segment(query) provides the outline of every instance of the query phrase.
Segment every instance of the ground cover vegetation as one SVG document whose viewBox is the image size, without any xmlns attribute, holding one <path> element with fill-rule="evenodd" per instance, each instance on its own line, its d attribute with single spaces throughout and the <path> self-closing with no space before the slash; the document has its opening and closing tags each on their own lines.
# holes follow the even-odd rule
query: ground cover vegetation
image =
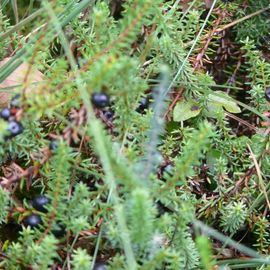
<svg viewBox="0 0 270 270">
<path fill-rule="evenodd" d="M 269 114 L 270 91 L 270 0 L 201 1 L 123 0 L 100 1 L 82 0 L 2 0 L 0 7 L 0 262 L 0 269 L 63 269 L 85 270 L 118 269 L 140 270 L 163 269 L 270 269 L 270 234 L 270 165 Z"/>
</svg>

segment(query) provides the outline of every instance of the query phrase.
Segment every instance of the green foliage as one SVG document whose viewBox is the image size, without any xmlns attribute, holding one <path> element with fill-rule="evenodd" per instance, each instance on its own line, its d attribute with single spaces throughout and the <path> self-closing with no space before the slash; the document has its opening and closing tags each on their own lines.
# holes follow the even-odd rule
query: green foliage
<svg viewBox="0 0 270 270">
<path fill-rule="evenodd" d="M 254 246 L 258 247 L 258 249 L 262 252 L 267 254 L 270 242 L 269 244 L 269 233 L 268 229 L 269 225 L 269 221 L 264 217 L 259 217 L 255 225 L 255 228 L 254 233 L 258 236 L 257 241 L 257 242 Z"/>
<path fill-rule="evenodd" d="M 9 21 L 7 17 L 3 14 L 3 11 L 0 7 L 0 32 L 4 32 L 8 29 L 9 23 Z M 1 48 L 0 55 L 1 58 L 4 57 L 9 44 L 9 41 L 6 39 L 2 40 L 1 40 L 0 44 Z"/>
<path fill-rule="evenodd" d="M 235 233 L 238 229 L 239 231 L 240 226 L 243 225 L 247 217 L 248 212 L 246 206 L 241 202 L 233 202 L 228 205 L 224 206 L 224 207 L 221 211 L 222 215 L 221 220 L 221 225 L 223 228 L 224 232 Z"/>
<path fill-rule="evenodd" d="M 184 121 L 197 116 L 200 113 L 201 109 L 199 108 L 199 104 L 193 101 L 183 101 L 185 100 L 178 102 L 174 109 L 173 119 L 174 121 L 179 122 Z"/>
<path fill-rule="evenodd" d="M 28 63 L 30 74 L 35 67 L 44 74 L 43 82 L 34 83 L 29 91 L 26 79 L 14 89 L 3 90 L 21 94 L 19 108 L 11 107 L 13 119 L 22 123 L 25 132 L 13 138 L 7 138 L 7 121 L 0 119 L 0 201 L 1 269 L 90 269 L 95 262 L 105 261 L 108 269 L 151 270 L 160 269 L 183 270 L 204 269 L 211 270 L 225 263 L 220 242 L 229 243 L 235 257 L 227 263 L 234 269 L 243 267 L 243 260 L 236 257 L 240 254 L 252 257 L 246 265 L 258 267 L 269 264 L 269 214 L 267 192 L 269 196 L 269 104 L 265 98 L 265 89 L 270 86 L 269 49 L 265 41 L 269 28 L 267 10 L 238 21 L 246 15 L 269 6 L 268 0 L 263 0 L 255 5 L 251 1 L 217 2 L 207 23 L 204 1 L 191 1 L 188 8 L 183 1 L 120 0 L 102 1 L 76 0 L 38 1 L 21 1 L 16 12 L 16 1 L 6 0 L 0 10 L 0 60 L 11 57 L 7 64 L 0 67 L 0 82 L 4 81 L 22 63 Z M 110 98 L 110 105 L 105 108 L 98 108 L 90 102 L 93 92 L 105 92 Z M 248 244 L 258 250 L 259 254 L 233 241 L 234 237 L 242 240 L 241 229 L 248 223 L 247 235 L 253 235 L 254 241 Z M 30 203 L 37 194 L 45 194 L 50 200 L 46 213 L 40 212 Z M 33 213 L 41 216 L 42 223 L 33 229 L 25 228 L 25 218 Z M 23 226 L 19 237 L 14 232 L 12 239 L 5 230 L 13 223 Z M 201 232 L 195 226 L 198 218 L 216 229 L 203 228 Z M 142 96 L 150 101 L 143 110 L 139 109 Z M 218 229 L 231 237 L 219 234 Z M 111 118 L 106 116 L 107 112 L 114 114 Z M 203 27 L 202 36 L 196 39 Z M 18 14 L 19 24 L 14 24 Z"/>
<path fill-rule="evenodd" d="M 87 253 L 86 251 L 79 248 L 75 250 L 72 256 L 72 263 L 71 261 L 74 270 L 89 270 L 91 266 L 91 258 Z"/>
<path fill-rule="evenodd" d="M 140 248 L 144 248 L 148 243 L 152 236 L 154 232 L 154 227 L 155 209 L 152 204 L 152 202 L 149 196 L 145 190 L 141 189 L 135 189 L 130 195 L 130 201 L 127 202 L 128 206 L 127 210 L 129 223 L 129 228 L 131 232 L 131 240 L 134 245 Z"/>
<path fill-rule="evenodd" d="M 251 86 L 249 91 L 251 98 L 253 106 L 257 108 L 260 112 L 264 112 L 268 108 L 267 103 L 264 96 L 265 89 L 269 86 L 270 82 L 270 64 L 264 60 L 261 52 L 257 50 L 254 41 L 246 38 L 243 48 L 245 51 L 245 56 L 246 60 L 249 70 L 248 78 L 249 78 L 248 84 Z"/>
<path fill-rule="evenodd" d="M 176 157 L 175 162 L 175 173 L 173 173 L 173 176 L 168 179 L 167 185 L 172 185 L 172 183 L 176 184 L 179 180 L 178 184 L 185 181 L 186 178 L 192 176 L 194 171 L 192 166 L 198 165 L 200 160 L 203 156 L 203 151 L 207 150 L 209 146 L 209 141 L 212 134 L 212 126 L 207 123 L 201 123 L 198 130 L 194 130 L 190 135 L 189 139 L 185 141 L 185 144 L 182 151 L 182 154 Z"/>
<path fill-rule="evenodd" d="M 0 190 L 0 207 L 1 211 L 0 218 L 0 224 L 1 224 L 6 221 L 6 216 L 7 216 L 10 205 L 10 196 L 9 192 L 8 192 L 1 187 Z"/>
<path fill-rule="evenodd" d="M 17 243 L 12 243 L 8 249 L 7 254 L 9 260 L 4 261 L 2 264 L 6 269 L 23 269 L 20 267 L 27 267 L 30 265 L 35 269 L 40 269 L 45 270 L 53 264 L 55 258 L 57 258 L 57 247 L 58 241 L 53 236 L 49 235 L 44 237 L 40 243 L 34 242 L 35 238 L 34 232 L 28 227 L 22 231 L 21 236 Z"/>
<path fill-rule="evenodd" d="M 237 39 L 239 40 L 243 40 L 247 37 L 249 37 L 255 41 L 259 46 L 262 45 L 269 45 L 269 35 L 268 37 L 269 31 L 269 15 L 268 11 L 262 13 L 257 16 L 255 16 L 248 20 L 244 21 L 244 22 L 237 25 L 236 30 Z M 246 3 L 246 8 L 244 9 L 237 9 L 237 16 L 240 18 L 247 15 L 257 11 L 266 7 L 270 3 L 266 0 L 262 0 L 256 3 L 252 2 L 252 0 L 248 0 Z"/>
<path fill-rule="evenodd" d="M 196 239 L 197 248 L 198 248 L 200 255 L 203 267 L 205 270 L 209 270 L 213 269 L 214 265 L 214 263 L 211 257 L 213 256 L 212 253 L 211 243 L 210 243 L 209 239 L 205 236 L 198 236 Z"/>
</svg>

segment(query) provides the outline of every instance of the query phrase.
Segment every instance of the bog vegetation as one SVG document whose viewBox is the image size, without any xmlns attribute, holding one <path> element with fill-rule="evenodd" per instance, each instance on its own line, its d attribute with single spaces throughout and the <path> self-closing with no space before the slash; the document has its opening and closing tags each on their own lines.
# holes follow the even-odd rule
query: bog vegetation
<svg viewBox="0 0 270 270">
<path fill-rule="evenodd" d="M 177 269 L 269 269 L 270 183 L 269 103 L 270 99 L 270 11 L 269 0 L 202 1 L 156 0 L 97 1 L 85 0 L 2 0 L 0 7 L 0 194 L 0 268 L 9 270 L 30 269 L 88 270 L 93 269 L 132 270 Z"/>
</svg>

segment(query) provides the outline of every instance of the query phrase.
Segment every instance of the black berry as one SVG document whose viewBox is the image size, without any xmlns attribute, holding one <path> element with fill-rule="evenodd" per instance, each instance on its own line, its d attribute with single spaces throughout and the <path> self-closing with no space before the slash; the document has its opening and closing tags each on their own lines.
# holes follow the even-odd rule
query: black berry
<svg viewBox="0 0 270 270">
<path fill-rule="evenodd" d="M 8 120 L 11 115 L 11 112 L 9 108 L 4 108 L 0 113 L 0 117 L 5 120 Z"/>
<path fill-rule="evenodd" d="M 57 223 L 57 224 L 52 230 L 52 234 L 56 237 L 63 237 L 66 233 L 66 229 L 64 225 Z"/>
<path fill-rule="evenodd" d="M 25 218 L 24 223 L 27 226 L 31 226 L 29 227 L 34 228 L 36 227 L 42 223 L 41 217 L 39 215 L 33 214 Z"/>
<path fill-rule="evenodd" d="M 10 102 L 10 106 L 12 107 L 16 107 L 16 108 L 20 107 L 20 94 L 16 94 L 11 100 Z"/>
<path fill-rule="evenodd" d="M 270 102 L 270 87 L 268 87 L 265 91 L 265 97 L 268 102 Z"/>
<path fill-rule="evenodd" d="M 101 262 L 100 263 L 96 263 L 93 268 L 93 270 L 106 270 L 106 264 Z"/>
<path fill-rule="evenodd" d="M 51 200 L 46 196 L 44 195 L 40 195 L 36 197 L 35 197 L 32 202 L 32 204 L 33 208 L 34 208 L 39 211 L 45 213 L 49 212 L 48 211 L 45 206 L 49 204 Z"/>
<path fill-rule="evenodd" d="M 106 93 L 102 92 L 98 93 L 93 93 L 92 97 L 92 101 L 93 105 L 97 107 L 98 108 L 103 108 L 109 105 L 110 101 L 109 97 Z"/>
<path fill-rule="evenodd" d="M 49 149 L 52 151 L 55 151 L 58 147 L 58 142 L 54 140 L 52 141 L 51 141 L 49 145 Z"/>
<path fill-rule="evenodd" d="M 145 112 L 143 111 L 148 108 L 150 101 L 149 103 L 149 98 L 145 97 L 142 97 L 139 102 L 139 104 L 137 108 L 136 109 L 137 112 L 141 113 Z"/>
<path fill-rule="evenodd" d="M 8 124 L 8 130 L 10 133 L 11 137 L 17 136 L 18 135 L 22 133 L 23 131 L 23 127 L 19 122 L 15 121 L 10 121 Z"/>
<path fill-rule="evenodd" d="M 113 111 L 105 111 L 103 114 L 106 119 L 110 121 L 110 119 L 111 121 L 114 115 Z"/>
</svg>

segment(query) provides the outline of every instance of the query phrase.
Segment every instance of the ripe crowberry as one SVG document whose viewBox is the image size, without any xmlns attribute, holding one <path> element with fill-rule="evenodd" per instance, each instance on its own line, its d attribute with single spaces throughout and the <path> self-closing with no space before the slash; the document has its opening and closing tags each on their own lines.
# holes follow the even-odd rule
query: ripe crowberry
<svg viewBox="0 0 270 270">
<path fill-rule="evenodd" d="M 50 203 L 51 199 L 44 195 L 40 195 L 36 197 L 35 197 L 32 202 L 32 204 L 33 208 L 34 208 L 39 211 L 45 213 L 49 212 L 48 211 L 45 206 Z"/>
<path fill-rule="evenodd" d="M 9 108 L 4 108 L 0 113 L 0 117 L 5 120 L 8 120 L 11 115 L 11 112 Z"/>
<path fill-rule="evenodd" d="M 112 119 L 114 115 L 113 111 L 107 111 L 103 112 L 104 117 L 109 121 L 112 120 Z"/>
<path fill-rule="evenodd" d="M 41 224 L 42 221 L 40 216 L 35 214 L 33 214 L 25 218 L 24 222 L 26 226 L 31 226 L 29 227 L 34 228 Z"/>
<path fill-rule="evenodd" d="M 98 93 L 93 93 L 92 97 L 91 101 L 92 100 L 93 105 L 97 107 L 98 108 L 103 108 L 109 105 L 110 101 L 109 97 L 106 93 L 102 92 Z"/>
<path fill-rule="evenodd" d="M 55 151 L 56 150 L 58 146 L 58 142 L 54 140 L 52 141 L 51 141 L 49 145 L 49 149 L 52 151 Z"/>
<path fill-rule="evenodd" d="M 19 122 L 15 121 L 10 121 L 8 124 L 8 131 L 10 132 L 10 136 L 13 137 L 18 135 L 22 133 L 23 131 L 23 127 Z"/>
<path fill-rule="evenodd" d="M 145 97 L 142 97 L 139 102 L 139 104 L 137 108 L 136 109 L 137 112 L 141 113 L 145 112 L 143 111 L 148 108 L 149 104 L 149 98 Z"/>
<path fill-rule="evenodd" d="M 270 87 L 268 87 L 265 91 L 265 97 L 268 102 L 270 102 Z"/>
<path fill-rule="evenodd" d="M 57 223 L 55 227 L 53 228 L 51 232 L 52 232 L 52 234 L 56 237 L 63 237 L 66 233 L 66 229 L 64 225 Z"/>
<path fill-rule="evenodd" d="M 106 264 L 101 262 L 100 263 L 96 263 L 94 266 L 93 270 L 106 270 Z"/>
</svg>

